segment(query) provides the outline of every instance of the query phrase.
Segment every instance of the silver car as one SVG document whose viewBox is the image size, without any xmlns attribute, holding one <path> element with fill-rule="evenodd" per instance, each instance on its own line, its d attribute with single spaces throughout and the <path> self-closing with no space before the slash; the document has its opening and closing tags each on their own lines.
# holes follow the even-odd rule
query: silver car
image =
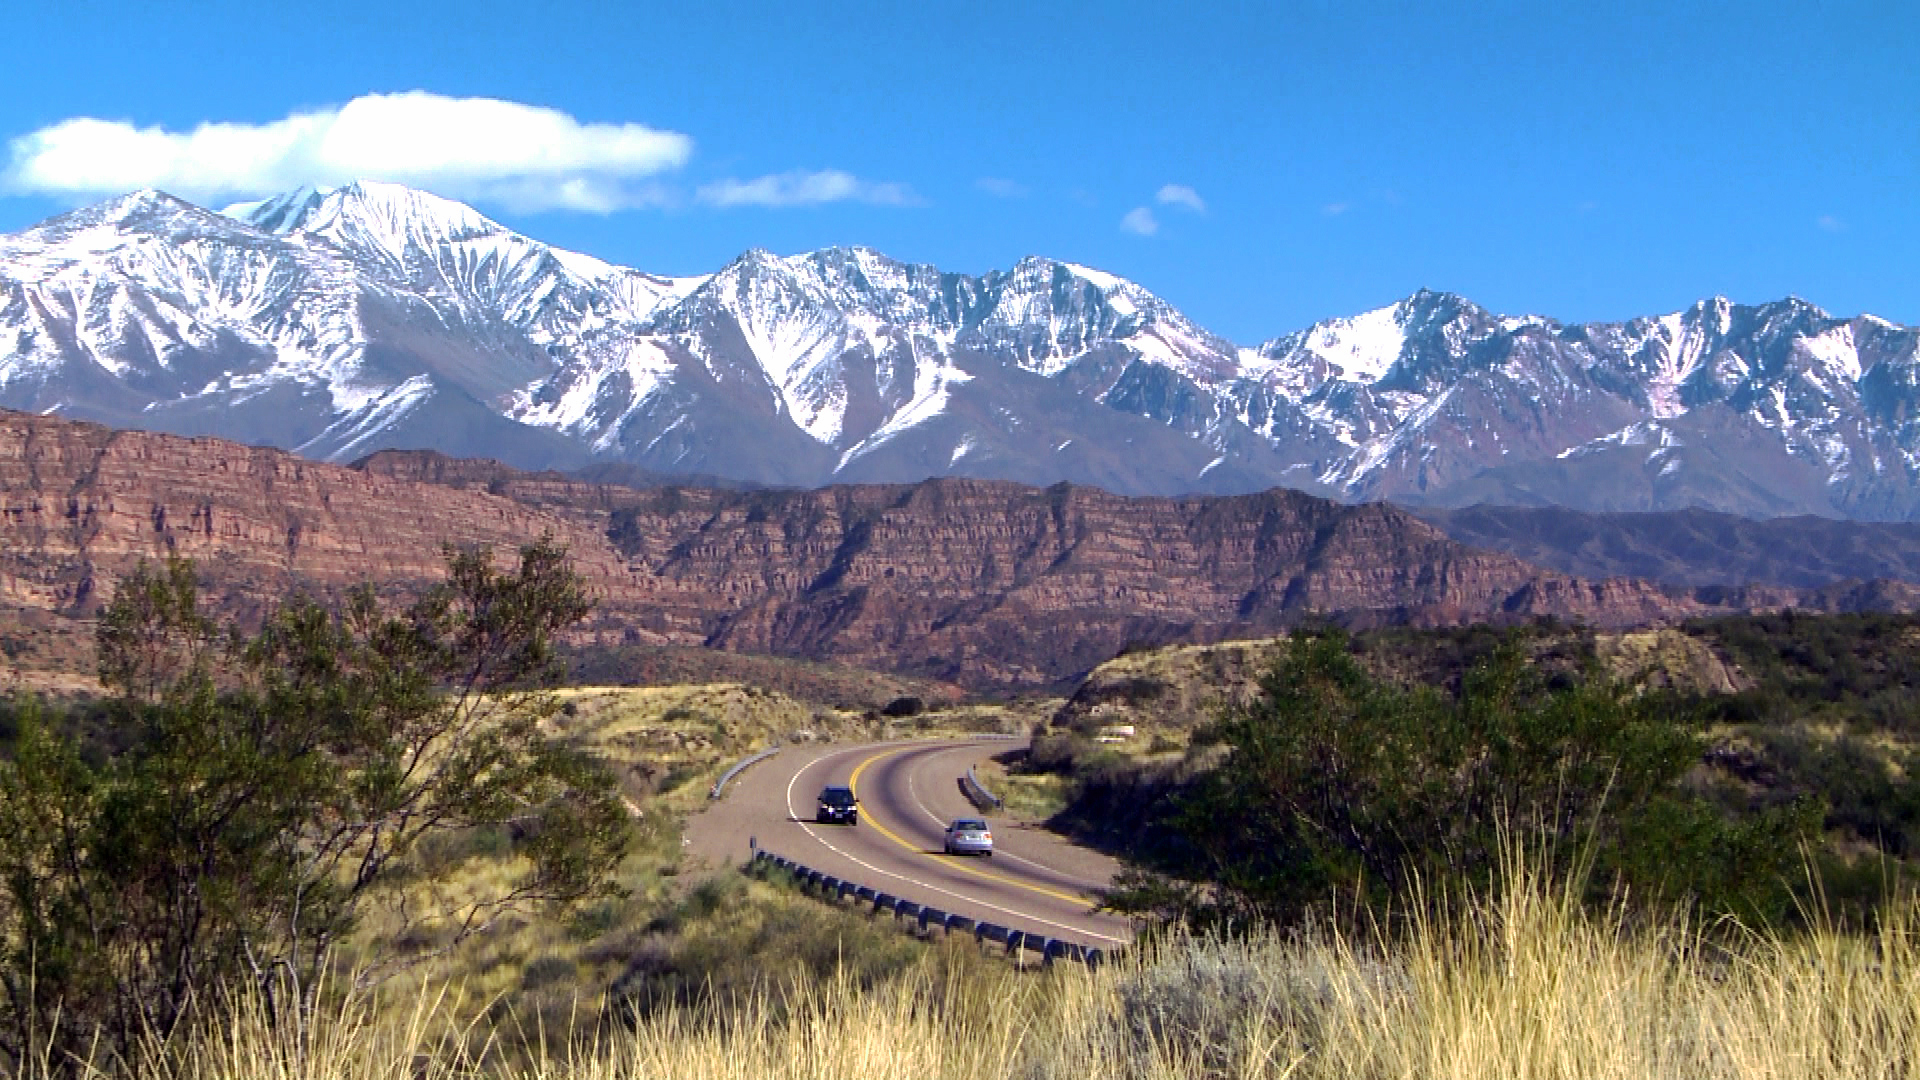
<svg viewBox="0 0 1920 1080">
<path fill-rule="evenodd" d="M 985 820 L 976 818 L 957 818 L 949 825 L 945 833 L 944 844 L 945 852 L 950 855 L 965 854 L 975 854 L 991 857 L 993 850 L 992 835 Z"/>
</svg>

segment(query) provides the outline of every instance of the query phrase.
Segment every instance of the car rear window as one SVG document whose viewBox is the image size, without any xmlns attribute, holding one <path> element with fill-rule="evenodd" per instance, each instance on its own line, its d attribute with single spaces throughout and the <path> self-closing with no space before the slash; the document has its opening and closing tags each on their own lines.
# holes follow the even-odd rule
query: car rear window
<svg viewBox="0 0 1920 1080">
<path fill-rule="evenodd" d="M 983 831 L 987 829 L 986 821 L 975 819 L 961 819 L 954 822 L 953 830 L 974 830 Z"/>
</svg>

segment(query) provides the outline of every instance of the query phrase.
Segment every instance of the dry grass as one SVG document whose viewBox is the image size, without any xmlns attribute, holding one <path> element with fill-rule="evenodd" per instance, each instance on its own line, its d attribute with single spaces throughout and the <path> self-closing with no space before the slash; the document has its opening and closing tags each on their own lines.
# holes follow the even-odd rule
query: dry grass
<svg viewBox="0 0 1920 1080">
<path fill-rule="evenodd" d="M 1748 687 L 1751 681 L 1702 639 L 1670 626 L 1650 630 L 1595 635 L 1595 655 L 1613 677 L 1652 687 L 1669 687 L 1713 694 L 1733 693 Z"/>
<path fill-rule="evenodd" d="M 1154 734 L 1181 735 L 1213 720 L 1223 706 L 1247 701 L 1284 638 L 1276 637 L 1194 646 L 1174 646 L 1126 653 L 1095 668 L 1067 703 L 1051 718 L 1053 728 L 1071 728 L 1091 736 L 1100 728 L 1117 725 L 1133 725 L 1143 747 Z"/>
<path fill-rule="evenodd" d="M 978 775 L 987 788 L 1004 800 L 1001 816 L 1024 822 L 1045 822 L 1067 807 L 1073 793 L 1073 781 L 1058 773 L 1027 773 L 1011 770 L 995 760 L 979 767 Z"/>
<path fill-rule="evenodd" d="M 627 794 L 636 800 L 671 794 L 676 805 L 693 806 L 709 782 L 733 760 L 778 741 L 830 736 L 857 726 L 860 715 L 810 707 L 775 691 L 724 683 L 720 684 L 638 688 L 586 687 L 557 691 L 564 711 L 554 719 L 555 732 L 562 737 L 588 746 L 618 768 Z"/>
<path fill-rule="evenodd" d="M 1047 722 L 1065 701 L 1061 698 L 1030 697 L 1001 702 L 986 702 L 934 707 L 910 722 L 920 728 L 953 733 L 992 733 L 1024 735 L 1037 729 L 1043 730 Z"/>
<path fill-rule="evenodd" d="M 1702 931 L 1680 919 L 1654 926 L 1585 913 L 1563 893 L 1522 874 L 1502 897 L 1457 906 L 1455 916 L 1416 920 L 1390 939 L 1310 933 L 1231 942 L 1170 938 L 1098 973 L 1073 968 L 1023 975 L 999 966 L 942 962 L 943 949 L 879 986 L 829 975 L 801 993 L 762 990 L 726 1010 L 666 1008 L 627 1024 L 600 1022 L 541 1058 L 511 1062 L 478 1038 L 443 1040 L 445 1001 L 421 991 L 417 1005 L 381 1012 L 372 1001 L 348 1005 L 312 1027 L 304 1052 L 256 1006 L 234 1008 L 217 1037 L 172 1048 L 144 1071 L 171 1080 L 449 1078 L 485 1074 L 528 1080 L 639 1080 L 643 1078 L 966 1078 L 1199 1077 L 1640 1080 L 1742 1078 L 1908 1078 L 1920 1076 L 1920 909 L 1900 906 L 1872 935 L 1848 935 L 1828 929 L 1797 937 Z"/>
</svg>

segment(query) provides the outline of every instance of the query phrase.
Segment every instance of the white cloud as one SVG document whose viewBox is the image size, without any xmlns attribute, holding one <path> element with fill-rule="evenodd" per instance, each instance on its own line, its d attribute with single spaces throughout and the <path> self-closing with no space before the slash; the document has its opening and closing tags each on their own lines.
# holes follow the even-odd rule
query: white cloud
<svg viewBox="0 0 1920 1080">
<path fill-rule="evenodd" d="M 844 201 L 854 201 L 893 206 L 919 205 L 921 201 L 906 185 L 864 181 L 844 171 L 828 169 L 817 171 L 799 170 L 763 176 L 751 180 L 725 179 L 701 188 L 697 196 L 703 201 L 719 207 L 747 206 L 784 207 Z"/>
<path fill-rule="evenodd" d="M 982 177 L 976 181 L 976 187 L 986 193 L 1001 198 L 1020 198 L 1029 195 L 1029 189 L 1024 185 L 1012 180 L 996 177 Z"/>
<path fill-rule="evenodd" d="M 1193 187 L 1177 184 L 1168 184 L 1160 188 L 1156 195 L 1157 202 L 1162 205 L 1173 205 L 1182 206 L 1199 213 L 1206 213 L 1206 203 Z"/>
<path fill-rule="evenodd" d="M 1833 215 L 1828 214 L 1817 217 L 1816 223 L 1821 230 L 1833 233 L 1845 231 L 1847 227 L 1846 222 Z"/>
<path fill-rule="evenodd" d="M 1143 236 L 1151 236 L 1158 232 L 1159 224 L 1150 208 L 1142 206 L 1129 211 L 1121 220 L 1120 227 L 1124 231 Z"/>
<path fill-rule="evenodd" d="M 65 196 L 95 196 L 156 187 L 187 198 L 274 194 L 306 184 L 327 185 L 371 178 L 425 187 L 448 197 L 499 201 L 524 210 L 565 209 L 602 213 L 658 198 L 658 193 L 633 181 L 677 168 L 692 156 L 692 138 L 634 123 L 583 123 L 556 109 L 488 98 L 454 98 L 419 91 L 370 95 L 263 124 L 205 123 L 186 133 L 92 118 L 70 119 L 10 140 L 10 162 L 0 177 L 0 191 Z"/>
<path fill-rule="evenodd" d="M 1349 203 L 1343 201 L 1326 204 L 1321 211 L 1328 216 L 1339 216 L 1347 212 L 1352 207 Z"/>
</svg>

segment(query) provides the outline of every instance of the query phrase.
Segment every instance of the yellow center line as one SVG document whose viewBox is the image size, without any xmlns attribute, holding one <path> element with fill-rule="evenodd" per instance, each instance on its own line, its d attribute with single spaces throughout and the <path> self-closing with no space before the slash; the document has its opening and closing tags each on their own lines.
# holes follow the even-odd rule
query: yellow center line
<svg viewBox="0 0 1920 1080">
<path fill-rule="evenodd" d="M 1089 903 L 1090 897 L 1071 894 L 987 872 L 949 860 L 942 860 L 943 864 L 982 879 L 1023 889 L 1039 894 L 1076 904 Z M 866 823 L 900 846 L 925 857 L 932 858 L 933 854 L 906 840 L 878 821 L 872 814 L 864 814 Z M 879 753 L 865 759 L 853 770 L 849 780 L 849 787 L 858 803 L 858 785 L 860 777 L 867 767 L 882 759 L 904 752 L 905 748 L 898 748 Z"/>
</svg>

